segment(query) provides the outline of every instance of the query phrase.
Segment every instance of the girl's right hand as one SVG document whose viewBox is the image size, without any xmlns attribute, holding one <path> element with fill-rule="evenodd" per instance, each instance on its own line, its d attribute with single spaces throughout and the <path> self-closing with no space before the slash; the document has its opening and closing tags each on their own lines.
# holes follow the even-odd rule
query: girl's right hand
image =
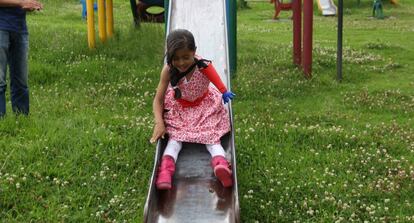
<svg viewBox="0 0 414 223">
<path fill-rule="evenodd" d="M 164 123 L 156 123 L 154 127 L 153 134 L 150 140 L 150 143 L 154 143 L 160 138 L 164 139 L 165 133 L 166 133 L 166 129 L 164 125 Z"/>
</svg>

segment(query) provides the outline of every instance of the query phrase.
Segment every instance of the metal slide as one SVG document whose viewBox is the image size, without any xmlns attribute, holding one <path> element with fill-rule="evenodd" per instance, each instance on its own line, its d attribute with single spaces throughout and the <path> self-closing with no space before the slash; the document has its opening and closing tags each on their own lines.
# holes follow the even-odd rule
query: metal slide
<svg viewBox="0 0 414 223">
<path fill-rule="evenodd" d="M 337 8 L 333 2 L 332 0 L 318 0 L 318 7 L 319 9 L 322 13 L 322 15 L 327 16 L 335 16 L 337 12 Z"/>
<path fill-rule="evenodd" d="M 219 181 L 215 178 L 210 163 L 211 157 L 203 144 L 184 143 L 176 164 L 176 170 L 173 182 L 173 189 L 168 191 L 158 191 L 155 186 L 156 172 L 163 152 L 167 143 L 167 139 L 158 141 L 156 151 L 153 172 L 150 182 L 149 190 L 144 210 L 144 223 L 151 223 L 228 223 L 239 223 L 239 207 L 234 139 L 234 132 L 232 131 L 221 138 L 221 142 L 226 152 L 227 158 L 231 160 L 234 184 L 232 188 L 223 188 Z M 194 35 L 197 47 L 197 54 L 212 61 L 222 80 L 230 90 L 230 81 L 226 16 L 226 7 L 225 0 L 170 0 L 167 24 L 167 33 L 174 29 L 181 28 L 190 30 Z M 231 103 L 226 106 L 229 111 L 231 126 L 233 130 L 233 121 Z"/>
</svg>

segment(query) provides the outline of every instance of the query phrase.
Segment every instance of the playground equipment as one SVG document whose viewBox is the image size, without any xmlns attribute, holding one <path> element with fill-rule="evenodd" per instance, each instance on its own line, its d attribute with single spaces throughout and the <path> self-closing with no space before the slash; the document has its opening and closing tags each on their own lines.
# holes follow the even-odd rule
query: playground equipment
<svg viewBox="0 0 414 223">
<path fill-rule="evenodd" d="M 292 15 L 293 22 L 293 61 L 295 65 L 301 66 L 304 72 L 305 76 L 309 78 L 311 77 L 312 63 L 312 54 L 313 14 L 313 0 L 303 0 L 303 38 L 302 35 L 302 0 L 293 0 L 289 3 L 285 3 L 280 0 L 271 0 L 271 3 L 275 3 L 275 13 L 273 17 L 276 20 L 281 10 L 293 10 L 293 17 Z"/>
<path fill-rule="evenodd" d="M 279 15 L 282 10 L 287 11 L 291 10 L 292 8 L 292 1 L 290 0 L 287 3 L 287 0 L 271 0 L 270 3 L 273 3 L 275 8 L 275 12 L 273 18 L 273 19 L 277 20 Z"/>
<path fill-rule="evenodd" d="M 86 4 L 86 0 L 81 0 L 80 2 L 82 6 L 82 18 L 85 19 L 86 19 L 87 13 Z M 97 5 L 95 2 L 93 6 L 94 10 L 95 12 L 97 9 Z"/>
<path fill-rule="evenodd" d="M 312 53 L 313 31 L 313 0 L 303 0 L 303 37 L 301 34 L 302 22 L 301 24 L 302 8 L 302 0 L 293 0 L 292 4 L 293 16 L 293 61 L 295 65 L 301 66 L 306 77 L 310 78 L 312 70 Z"/>
<path fill-rule="evenodd" d="M 398 4 L 398 0 L 389 0 L 391 4 L 397 5 Z M 356 1 L 358 2 L 358 6 L 359 5 L 361 0 Z M 375 0 L 374 1 L 375 3 Z"/>
<path fill-rule="evenodd" d="M 303 69 L 305 76 L 309 78 L 311 77 L 312 63 L 312 55 L 313 17 L 313 0 L 303 0 L 303 37 L 302 34 L 302 0 L 292 0 L 292 2 L 285 6 L 286 10 L 293 10 L 293 17 L 292 15 L 293 23 L 293 63 L 299 66 Z M 277 17 L 278 14 L 277 7 L 275 7 L 275 16 Z M 280 3 L 279 0 L 272 0 L 276 4 Z"/>
<path fill-rule="evenodd" d="M 155 184 L 157 169 L 168 139 L 160 139 L 157 143 L 154 166 L 144 211 L 144 223 L 167 222 L 183 223 L 187 222 L 208 223 L 239 223 L 239 207 L 235 149 L 234 140 L 234 130 L 222 137 L 221 142 L 232 165 L 233 177 L 234 184 L 232 188 L 224 188 L 215 178 L 210 165 L 211 155 L 205 150 L 205 145 L 189 143 L 184 143 L 176 164 L 176 171 L 173 182 L 173 189 L 166 191 L 160 191 L 156 189 Z M 167 33 L 174 29 L 181 28 L 190 30 L 195 37 L 197 48 L 197 53 L 204 57 L 212 60 L 223 82 L 230 89 L 230 67 L 229 57 L 231 56 L 228 37 L 230 32 L 229 11 L 235 12 L 235 1 L 223 0 L 199 0 L 195 1 L 181 0 L 170 0 L 168 8 L 167 27 Z M 226 107 L 229 111 L 232 129 L 234 129 L 231 102 Z"/>
<path fill-rule="evenodd" d="M 373 5 L 373 9 L 372 13 L 373 17 L 374 17 L 378 19 L 384 19 L 385 17 L 383 11 L 383 5 L 381 0 L 374 0 Z M 398 0 L 390 0 L 390 3 L 394 5 L 396 5 L 398 4 Z"/>
<path fill-rule="evenodd" d="M 337 12 L 337 8 L 332 0 L 318 0 L 318 7 L 322 14 L 322 15 L 327 16 L 332 16 L 336 15 Z"/>
<path fill-rule="evenodd" d="M 134 0 L 130 0 L 131 5 L 131 9 L 134 17 L 134 21 L 136 25 L 141 21 L 146 22 L 157 22 L 161 23 L 164 22 L 164 16 L 165 8 L 163 12 L 156 13 L 152 13 L 147 10 L 155 6 L 164 8 L 164 4 L 165 4 L 164 0 L 139 0 L 138 3 Z"/>
<path fill-rule="evenodd" d="M 293 1 L 296 1 L 294 0 L 270 0 L 270 3 L 274 4 L 275 9 L 275 13 L 274 14 L 273 19 L 278 19 L 278 17 L 281 11 L 287 11 L 292 10 Z M 327 16 L 337 15 L 336 14 L 337 9 L 336 7 L 332 0 L 317 0 L 319 9 L 322 13 L 322 15 Z"/>
<path fill-rule="evenodd" d="M 113 25 L 113 0 L 99 0 L 97 5 L 98 9 L 98 25 L 99 37 L 101 42 L 105 42 L 108 36 L 110 39 L 113 35 L 114 26 Z M 88 37 L 88 44 L 89 48 L 96 48 L 95 36 L 94 13 L 94 0 L 86 0 L 87 17 Z"/>
<path fill-rule="evenodd" d="M 340 82 L 342 81 L 342 75 L 343 55 L 343 0 L 338 0 L 338 18 L 337 23 L 338 21 L 337 30 L 337 81 Z"/>
<path fill-rule="evenodd" d="M 374 0 L 373 7 L 373 17 L 380 19 L 384 19 L 383 9 L 382 2 L 381 0 Z"/>
</svg>

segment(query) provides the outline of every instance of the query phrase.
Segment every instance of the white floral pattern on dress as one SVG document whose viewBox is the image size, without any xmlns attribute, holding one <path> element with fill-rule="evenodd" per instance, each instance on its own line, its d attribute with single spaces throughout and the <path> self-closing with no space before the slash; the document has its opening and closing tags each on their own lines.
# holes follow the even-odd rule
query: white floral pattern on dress
<svg viewBox="0 0 414 223">
<path fill-rule="evenodd" d="M 170 84 L 166 92 L 164 103 L 164 108 L 166 111 L 164 114 L 164 118 L 166 125 L 166 130 L 170 138 L 177 141 L 186 142 L 206 144 L 219 144 L 222 136 L 230 131 L 230 121 L 228 113 L 222 102 L 222 94 L 214 87 L 210 86 L 210 82 L 208 78 L 197 69 L 196 68 L 190 80 L 186 80 L 186 77 L 182 78 L 178 84 L 182 94 L 182 99 L 189 101 L 193 101 L 205 94 L 206 90 L 208 92 L 207 96 L 203 99 L 199 105 L 190 107 L 183 107 L 178 101 L 174 99 L 174 91 Z"/>
</svg>

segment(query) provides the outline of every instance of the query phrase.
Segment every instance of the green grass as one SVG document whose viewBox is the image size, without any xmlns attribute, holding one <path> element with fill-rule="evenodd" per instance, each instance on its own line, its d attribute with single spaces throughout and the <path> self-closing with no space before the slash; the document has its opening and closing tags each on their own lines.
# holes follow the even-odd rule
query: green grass
<svg viewBox="0 0 414 223">
<path fill-rule="evenodd" d="M 236 136 L 241 222 L 412 222 L 414 218 L 414 75 L 414 27 L 414 3 L 403 1 L 396 7 L 384 1 L 385 20 L 371 19 L 371 1 L 362 1 L 359 7 L 356 1 L 345 1 L 343 82 L 336 82 L 336 17 L 321 17 L 315 10 L 314 30 L 313 77 L 305 80 L 301 70 L 292 65 L 292 27 L 290 21 L 270 22 L 274 7 L 266 2 L 248 2 L 250 8 L 238 11 L 238 73 L 232 81 L 233 90 L 238 96 L 233 102 L 234 122 Z M 99 44 L 95 50 L 87 49 L 86 24 L 81 18 L 81 8 L 78 1 L 46 0 L 44 11 L 28 15 L 30 34 L 30 67 L 31 113 L 29 117 L 14 116 L 8 103 L 8 115 L 0 121 L 0 222 L 135 222 L 141 222 L 146 195 L 153 165 L 154 145 L 147 143 L 152 131 L 152 100 L 159 77 L 164 51 L 164 24 L 143 24 L 140 29 L 134 30 L 128 2 L 115 2 L 115 37 L 106 44 Z M 289 18 L 290 12 L 281 12 L 281 18 Z"/>
</svg>

